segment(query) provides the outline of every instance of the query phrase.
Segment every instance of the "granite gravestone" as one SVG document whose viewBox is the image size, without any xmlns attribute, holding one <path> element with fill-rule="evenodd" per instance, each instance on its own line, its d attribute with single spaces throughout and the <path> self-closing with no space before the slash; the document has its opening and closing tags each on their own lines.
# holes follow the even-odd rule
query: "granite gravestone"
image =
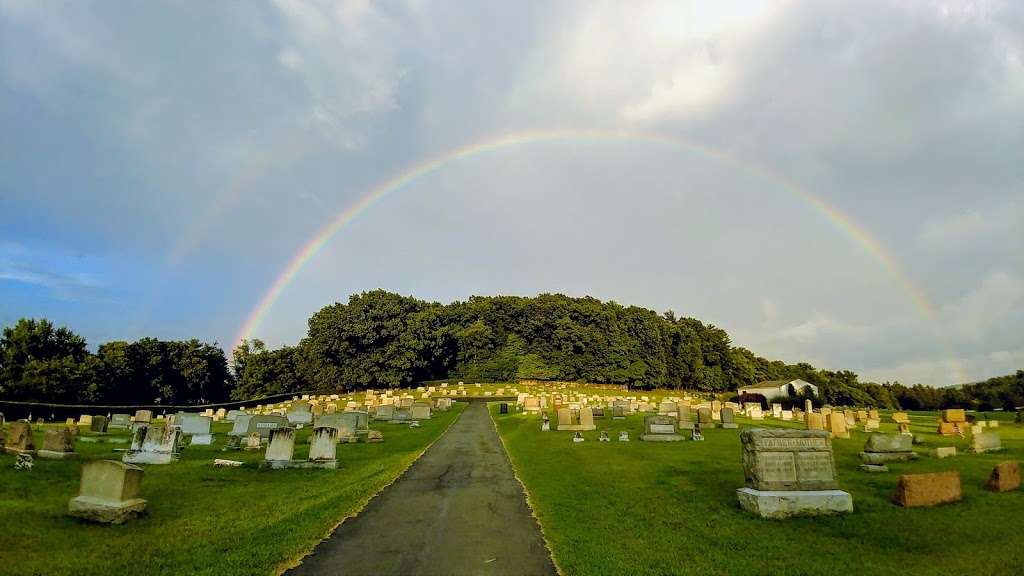
<svg viewBox="0 0 1024 576">
<path fill-rule="evenodd" d="M 747 429 L 741 432 L 743 462 L 746 486 L 737 490 L 740 506 L 747 511 L 765 518 L 785 518 L 793 516 L 823 515 L 852 512 L 853 507 L 851 494 L 840 490 L 836 478 L 830 438 L 827 432 L 811 430 L 764 429 Z"/>
</svg>

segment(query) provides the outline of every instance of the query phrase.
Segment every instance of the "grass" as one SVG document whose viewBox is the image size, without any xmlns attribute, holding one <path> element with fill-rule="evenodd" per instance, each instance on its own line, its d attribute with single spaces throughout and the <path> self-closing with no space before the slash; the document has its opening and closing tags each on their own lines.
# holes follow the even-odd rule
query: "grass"
<svg viewBox="0 0 1024 576">
<path fill-rule="evenodd" d="M 228 424 L 214 424 L 217 440 L 213 447 L 186 447 L 179 463 L 146 466 L 141 495 L 148 500 L 148 515 L 121 526 L 94 525 L 66 516 L 68 501 L 78 493 L 82 459 L 120 459 L 122 444 L 77 442 L 79 461 L 35 460 L 34 471 L 14 471 L 15 456 L 0 454 L 0 574 L 144 573 L 149 574 L 275 574 L 305 555 L 343 519 L 358 512 L 372 496 L 398 477 L 455 419 L 465 405 L 457 404 L 449 412 L 436 412 L 416 430 L 399 424 L 371 423 L 371 427 L 384 432 L 383 444 L 341 444 L 338 448 L 339 470 L 258 470 L 262 452 L 221 451 Z M 298 431 L 295 458 L 306 458 L 310 427 Z M 213 458 L 241 459 L 246 464 L 238 468 L 213 468 Z M 37 447 L 42 446 L 42 432 L 36 432 Z"/>
<path fill-rule="evenodd" d="M 999 430 L 1006 451 L 998 454 L 966 455 L 940 460 L 927 457 L 928 449 L 952 444 L 965 454 L 970 440 L 935 435 L 935 413 L 912 413 L 912 431 L 927 443 L 915 447 L 923 457 L 915 462 L 890 464 L 890 473 L 872 474 L 860 471 L 858 454 L 868 435 L 855 430 L 849 440 L 833 440 L 839 484 L 853 496 L 855 512 L 847 516 L 766 520 L 749 515 L 738 507 L 735 490 L 744 485 L 738 430 L 705 429 L 705 442 L 639 443 L 644 416 L 630 416 L 625 420 L 597 419 L 598 430 L 583 433 L 587 441 L 574 445 L 571 432 L 540 432 L 540 417 L 515 414 L 500 416 L 494 404 L 491 411 L 561 572 L 566 575 L 640 574 L 874 574 L 1019 574 L 1024 568 L 1024 491 L 996 494 L 982 488 L 996 462 L 1024 457 L 1024 427 L 1003 421 Z M 960 470 L 964 501 L 928 509 L 903 509 L 889 502 L 900 474 Z M 629 431 L 631 443 L 616 442 L 619 429 Z M 767 421 L 756 426 L 803 427 L 795 424 Z M 599 431 L 608 430 L 612 443 L 597 443 Z M 896 432 L 895 424 L 883 424 L 882 432 Z M 755 423 L 738 417 L 741 428 Z"/>
</svg>

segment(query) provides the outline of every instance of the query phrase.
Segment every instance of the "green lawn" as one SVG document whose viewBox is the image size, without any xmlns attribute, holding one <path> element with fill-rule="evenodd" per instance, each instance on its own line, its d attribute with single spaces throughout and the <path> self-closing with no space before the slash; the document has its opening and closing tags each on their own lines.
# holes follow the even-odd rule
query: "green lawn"
<svg viewBox="0 0 1024 576">
<path fill-rule="evenodd" d="M 338 448 L 339 470 L 258 470 L 262 452 L 221 451 L 228 424 L 216 424 L 217 442 L 213 447 L 187 447 L 176 464 L 144 466 L 143 497 L 149 501 L 146 517 L 120 526 L 93 525 L 66 516 L 67 502 L 77 494 L 80 478 L 80 462 L 37 459 L 34 471 L 14 471 L 15 456 L 0 455 L 0 573 L 5 574 L 251 574 L 275 574 L 306 554 L 343 519 L 358 512 L 374 494 L 393 481 L 450 425 L 465 406 L 457 403 L 451 411 L 437 413 L 415 430 L 399 424 L 371 423 L 372 428 L 384 432 L 383 444 L 341 444 Z M 121 453 L 113 451 L 127 444 L 79 442 L 80 459 L 120 459 Z M 306 458 L 310 427 L 298 432 L 295 458 Z M 213 468 L 214 457 L 246 461 L 241 468 Z M 37 447 L 42 445 L 42 432 L 37 432 Z"/>
<path fill-rule="evenodd" d="M 856 431 L 849 440 L 833 440 L 840 485 L 853 495 L 855 512 L 847 516 L 764 521 L 739 510 L 734 490 L 744 485 L 738 430 L 706 429 L 704 442 L 653 443 L 638 442 L 644 416 L 632 416 L 625 420 L 597 419 L 598 431 L 584 432 L 586 442 L 574 445 L 571 432 L 540 432 L 540 417 L 520 414 L 500 416 L 492 404 L 492 413 L 561 572 L 566 575 L 625 574 L 937 574 L 1020 574 L 1024 567 L 1024 490 L 994 495 L 982 488 L 994 464 L 1007 459 L 1024 460 L 1024 427 L 1003 421 L 999 430 L 1007 451 L 998 454 L 966 455 L 935 461 L 926 452 L 939 445 L 954 445 L 964 454 L 970 441 L 934 435 L 936 414 L 914 413 L 912 430 L 927 443 L 915 447 L 923 456 L 916 462 L 890 464 L 890 473 L 874 474 L 859 471 L 859 454 L 867 435 Z M 960 470 L 965 501 L 929 509 L 903 509 L 889 502 L 900 473 Z M 630 432 L 630 444 L 615 442 L 619 430 Z M 612 443 L 597 443 L 599 430 L 608 430 Z M 895 424 L 883 424 L 882 432 L 895 432 Z M 738 418 L 741 427 L 755 425 L 749 420 Z"/>
</svg>

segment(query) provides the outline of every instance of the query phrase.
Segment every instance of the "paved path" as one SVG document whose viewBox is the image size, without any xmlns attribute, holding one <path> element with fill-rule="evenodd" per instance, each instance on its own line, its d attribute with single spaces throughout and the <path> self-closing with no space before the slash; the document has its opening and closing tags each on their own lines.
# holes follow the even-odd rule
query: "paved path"
<svg viewBox="0 0 1024 576">
<path fill-rule="evenodd" d="M 345 522 L 289 575 L 371 574 L 376 575 L 554 575 L 555 571 L 537 525 L 526 504 L 524 495 L 483 402 L 472 402 L 457 421 L 400 479 L 371 501 L 359 515 Z"/>
</svg>

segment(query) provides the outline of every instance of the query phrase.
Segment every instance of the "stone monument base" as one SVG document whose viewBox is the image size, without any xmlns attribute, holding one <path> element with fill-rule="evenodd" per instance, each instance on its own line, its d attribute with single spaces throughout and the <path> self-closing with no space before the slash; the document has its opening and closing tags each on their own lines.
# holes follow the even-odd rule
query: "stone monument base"
<svg viewBox="0 0 1024 576">
<path fill-rule="evenodd" d="M 685 439 L 682 436 L 673 434 L 645 434 L 640 436 L 640 440 L 651 442 L 651 441 L 658 442 L 677 441 L 681 441 Z"/>
<path fill-rule="evenodd" d="M 122 458 L 122 462 L 132 464 L 169 464 L 176 459 L 175 454 L 168 452 L 159 452 L 143 451 L 127 451 Z"/>
<path fill-rule="evenodd" d="M 864 464 L 875 465 L 882 465 L 891 462 L 904 461 L 917 459 L 918 455 L 913 452 L 860 452 L 860 458 Z"/>
<path fill-rule="evenodd" d="M 69 501 L 68 515 L 94 522 L 114 524 L 120 524 L 137 517 L 145 512 L 147 501 L 143 499 L 134 499 L 119 503 L 103 502 L 80 496 Z"/>
<path fill-rule="evenodd" d="M 27 454 L 31 456 L 37 455 L 35 450 L 24 450 L 16 447 L 10 446 L 5 446 L 4 450 L 8 454 L 14 455 Z"/>
<path fill-rule="evenodd" d="M 77 453 L 73 452 L 56 451 L 46 450 L 38 450 L 37 456 L 44 459 L 68 459 L 77 457 Z"/>
<path fill-rule="evenodd" d="M 737 490 L 737 495 L 741 508 L 753 514 L 766 518 L 786 518 L 796 516 L 811 516 L 849 513 L 853 511 L 852 497 L 849 493 L 839 490 L 803 491 L 763 491 L 745 487 Z"/>
<path fill-rule="evenodd" d="M 212 445 L 213 441 L 213 434 L 195 434 L 191 436 L 191 440 L 190 445 Z"/>
<path fill-rule="evenodd" d="M 289 460 L 264 460 L 260 462 L 259 468 L 264 469 L 283 469 L 297 467 L 304 462 L 291 461 Z"/>
<path fill-rule="evenodd" d="M 337 460 L 320 460 L 318 461 L 303 461 L 295 462 L 293 461 L 289 467 L 295 468 L 314 469 L 338 469 L 338 464 Z"/>
<path fill-rule="evenodd" d="M 724 423 L 720 424 L 720 427 L 724 429 L 734 429 L 738 428 L 738 424 L 734 423 Z"/>
</svg>

